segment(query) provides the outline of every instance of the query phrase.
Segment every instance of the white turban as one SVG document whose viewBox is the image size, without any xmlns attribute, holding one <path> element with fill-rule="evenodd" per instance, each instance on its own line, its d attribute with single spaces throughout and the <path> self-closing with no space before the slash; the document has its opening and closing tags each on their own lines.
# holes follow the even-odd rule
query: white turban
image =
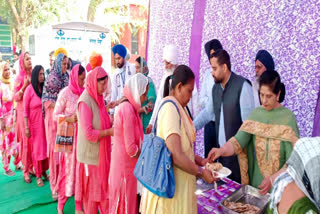
<svg viewBox="0 0 320 214">
<path fill-rule="evenodd" d="M 171 44 L 166 46 L 165 46 L 163 50 L 163 60 L 165 60 L 170 63 L 174 65 L 177 65 L 178 63 L 178 53 L 179 55 L 177 47 Z"/>
<path fill-rule="evenodd" d="M 126 85 L 130 90 L 134 100 L 136 103 L 141 105 L 140 98 L 140 96 L 144 94 L 146 92 L 146 88 L 148 84 L 148 78 L 144 75 L 140 73 L 137 73 L 127 80 Z"/>
</svg>

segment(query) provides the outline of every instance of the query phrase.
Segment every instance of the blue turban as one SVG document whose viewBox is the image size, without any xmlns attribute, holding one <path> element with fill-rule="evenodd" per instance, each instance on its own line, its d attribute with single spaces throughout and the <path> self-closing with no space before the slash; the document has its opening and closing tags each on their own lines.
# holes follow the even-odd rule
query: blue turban
<svg viewBox="0 0 320 214">
<path fill-rule="evenodd" d="M 121 56 L 123 58 L 125 58 L 127 54 L 127 50 L 126 50 L 125 46 L 122 45 L 122 44 L 119 44 L 115 45 L 112 49 L 114 55 L 117 54 Z"/>
<path fill-rule="evenodd" d="M 255 61 L 259 60 L 266 68 L 268 70 L 274 70 L 274 66 L 275 67 L 273 58 L 269 52 L 265 50 L 259 50 L 256 56 L 256 57 Z"/>
</svg>

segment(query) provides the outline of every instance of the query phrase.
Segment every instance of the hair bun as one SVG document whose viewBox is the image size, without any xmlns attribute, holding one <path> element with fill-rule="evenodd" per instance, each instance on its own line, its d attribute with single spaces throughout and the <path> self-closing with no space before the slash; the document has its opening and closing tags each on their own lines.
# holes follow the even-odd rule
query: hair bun
<svg viewBox="0 0 320 214">
<path fill-rule="evenodd" d="M 284 101 L 286 92 L 285 87 L 285 86 L 281 81 L 280 84 L 280 92 L 281 90 L 280 94 L 279 101 L 281 103 Z"/>
</svg>

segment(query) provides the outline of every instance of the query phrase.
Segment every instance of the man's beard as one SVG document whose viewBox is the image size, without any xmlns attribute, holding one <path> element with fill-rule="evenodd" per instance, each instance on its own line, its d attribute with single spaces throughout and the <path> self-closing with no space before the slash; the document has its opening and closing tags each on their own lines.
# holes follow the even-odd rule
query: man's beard
<svg viewBox="0 0 320 214">
<path fill-rule="evenodd" d="M 256 89 L 257 90 L 259 90 L 259 88 L 260 76 L 256 75 L 255 79 L 252 84 L 252 87 Z"/>
<path fill-rule="evenodd" d="M 124 61 L 123 63 L 117 63 L 117 67 L 121 69 L 124 65 Z"/>
<path fill-rule="evenodd" d="M 220 79 L 216 79 L 218 78 L 212 77 L 214 78 L 214 82 L 217 84 L 222 82 L 222 80 Z"/>
<path fill-rule="evenodd" d="M 214 79 L 214 82 L 217 84 L 221 83 L 221 80 L 218 80 Z"/>
<path fill-rule="evenodd" d="M 167 70 L 165 71 L 172 74 L 174 72 L 175 68 L 173 67 L 169 69 L 166 68 L 165 70 Z"/>
</svg>

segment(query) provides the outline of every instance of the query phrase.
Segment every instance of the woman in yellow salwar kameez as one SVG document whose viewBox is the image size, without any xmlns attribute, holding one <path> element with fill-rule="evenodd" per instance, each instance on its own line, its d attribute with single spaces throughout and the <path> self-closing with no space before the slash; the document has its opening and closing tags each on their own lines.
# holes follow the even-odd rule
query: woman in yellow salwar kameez
<svg viewBox="0 0 320 214">
<path fill-rule="evenodd" d="M 175 192 L 173 198 L 166 198 L 158 196 L 145 189 L 143 190 L 142 199 L 140 210 L 142 214 L 156 213 L 159 214 L 197 214 L 196 183 L 196 176 L 200 177 L 210 184 L 215 180 L 210 171 L 201 167 L 208 161 L 194 154 L 194 145 L 196 134 L 195 128 L 191 119 L 185 108 L 192 96 L 192 92 L 194 87 L 194 75 L 191 69 L 184 65 L 179 65 L 175 70 L 172 75 L 167 78 L 164 89 L 164 100 L 172 100 L 176 105 L 179 110 L 179 114 L 173 103 L 165 103 L 158 112 L 158 116 L 156 124 L 157 128 L 157 135 L 165 140 L 166 145 L 172 154 L 175 183 Z M 170 78 L 171 83 L 169 88 Z M 170 90 L 170 96 L 168 96 Z"/>
<path fill-rule="evenodd" d="M 262 106 L 256 108 L 244 122 L 235 136 L 230 139 L 224 146 L 218 149 L 216 148 L 212 149 L 209 154 L 209 159 L 213 161 L 222 156 L 231 156 L 237 153 L 240 167 L 241 179 L 242 184 L 249 184 L 260 189 L 261 194 L 265 194 L 271 189 L 273 180 L 277 177 L 279 171 L 289 158 L 295 143 L 299 137 L 299 132 L 295 115 L 288 109 L 280 104 L 284 99 L 285 95 L 285 87 L 281 82 L 279 74 L 275 71 L 271 70 L 263 73 L 260 78 L 260 99 Z"/>
</svg>

